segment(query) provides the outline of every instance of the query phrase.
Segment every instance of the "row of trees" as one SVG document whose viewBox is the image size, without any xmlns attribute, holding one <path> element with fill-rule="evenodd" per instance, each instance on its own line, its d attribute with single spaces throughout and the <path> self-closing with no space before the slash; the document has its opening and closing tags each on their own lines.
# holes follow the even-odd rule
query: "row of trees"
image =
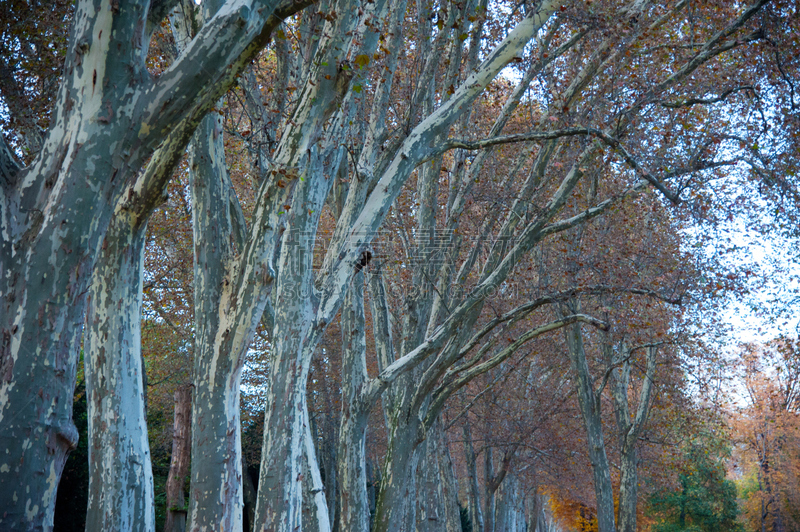
<svg viewBox="0 0 800 532">
<path fill-rule="evenodd" d="M 747 5 L 641 1 L 504 3 L 466 2 L 408 4 L 402 0 L 295 2 L 79 2 L 71 12 L 62 5 L 62 25 L 21 16 L 2 33 L 5 76 L 0 86 L 7 110 L 2 157 L 2 323 L 0 437 L 8 450 L 0 467 L 0 525 L 33 530 L 51 528 L 59 476 L 78 435 L 70 416 L 81 341 L 85 355 L 89 464 L 88 530 L 155 529 L 155 493 L 148 436 L 142 342 L 175 334 L 173 366 L 156 370 L 176 381 L 191 374 L 191 470 L 187 527 L 193 529 L 320 530 L 455 530 L 460 522 L 449 439 L 461 432 L 471 521 L 481 530 L 513 530 L 530 520 L 518 503 L 548 463 L 575 474 L 566 457 L 588 453 L 594 491 L 573 496 L 593 508 L 599 531 L 636 531 L 640 471 L 652 433 L 667 433 L 683 394 L 680 364 L 700 352 L 684 327 L 681 304 L 705 290 L 679 236 L 690 217 L 710 215 L 733 180 L 755 178 L 779 201 L 792 196 L 796 112 L 793 80 L 796 14 L 792 4 L 759 0 Z M 242 474 L 241 370 L 256 349 L 265 356 L 261 394 L 264 413 L 258 482 Z M 148 221 L 173 187 L 164 217 L 170 234 L 147 233 Z M 181 253 L 192 242 L 191 290 Z M 574 448 L 553 446 L 567 434 L 581 434 Z M 185 180 L 169 184 L 186 151 Z M 52 63 L 32 62 L 39 49 L 52 50 Z M 52 69 L 63 67 L 60 87 L 52 87 Z M 73 21 L 69 41 L 61 41 L 66 19 Z M 485 460 L 479 477 L 474 443 Z"/>
<path fill-rule="evenodd" d="M 797 529 L 800 516 L 800 501 L 796 490 L 799 468 L 800 420 L 798 416 L 797 389 L 799 363 L 797 340 L 782 337 L 764 345 L 750 345 L 745 347 L 741 356 L 745 397 L 744 403 L 734 417 L 735 439 L 742 485 L 743 507 L 748 527 L 753 530 L 787 531 Z"/>
</svg>

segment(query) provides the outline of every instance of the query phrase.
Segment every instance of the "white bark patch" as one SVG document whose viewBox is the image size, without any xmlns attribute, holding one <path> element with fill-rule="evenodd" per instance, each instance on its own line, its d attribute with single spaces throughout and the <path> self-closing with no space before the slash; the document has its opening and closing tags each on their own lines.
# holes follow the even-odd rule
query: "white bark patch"
<svg viewBox="0 0 800 532">
<path fill-rule="evenodd" d="M 48 486 L 42 497 L 42 503 L 45 507 L 49 507 L 51 499 L 55 496 L 57 487 L 58 486 L 59 476 L 56 471 L 55 461 L 50 461 L 50 470 L 46 481 Z"/>
<path fill-rule="evenodd" d="M 31 522 L 36 516 L 38 514 L 39 506 L 34 504 L 31 508 L 31 499 L 27 499 L 25 512 L 26 518 Z"/>
<path fill-rule="evenodd" d="M 106 65 L 112 34 L 113 16 L 111 10 L 111 2 L 104 2 L 100 11 L 94 19 L 92 25 L 94 42 L 85 56 L 81 65 L 82 75 L 75 80 L 77 85 L 82 87 L 81 91 L 85 99 L 82 107 L 84 118 L 90 116 L 94 118 L 107 112 L 107 109 L 102 109 L 103 84 L 105 77 Z M 82 144 L 90 140 L 91 136 L 86 129 L 80 128 L 76 141 Z M 90 91 L 87 95 L 86 91 Z"/>
<path fill-rule="evenodd" d="M 21 341 L 24 329 L 23 322 L 26 316 L 27 290 L 23 294 L 23 299 L 18 309 L 15 317 L 14 324 L 17 328 L 17 333 L 12 336 L 11 343 L 11 351 L 7 356 L 11 356 L 14 366 L 17 363 L 21 349 Z M 9 404 L 9 394 L 15 387 L 17 381 L 13 380 L 0 385 L 0 423 L 4 418 L 4 413 Z"/>
</svg>

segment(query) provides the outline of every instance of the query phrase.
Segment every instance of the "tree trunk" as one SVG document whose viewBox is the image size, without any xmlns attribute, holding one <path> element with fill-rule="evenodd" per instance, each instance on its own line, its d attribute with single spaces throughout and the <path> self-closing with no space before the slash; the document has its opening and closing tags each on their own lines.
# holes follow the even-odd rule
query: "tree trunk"
<svg viewBox="0 0 800 532">
<path fill-rule="evenodd" d="M 337 532 L 340 530 L 339 525 L 341 508 L 340 503 L 337 469 L 338 465 L 338 456 L 336 452 L 338 441 L 334 441 L 333 437 L 326 437 L 324 441 L 322 455 L 323 453 L 322 464 L 325 476 L 324 485 L 332 532 Z M 335 434 L 332 430 L 329 434 Z M 330 417 L 328 421 L 330 424 Z"/>
<path fill-rule="evenodd" d="M 144 385 L 140 335 L 143 261 L 146 227 L 125 211 L 118 211 L 111 224 L 93 274 L 87 317 L 87 332 L 85 346 L 85 372 L 88 410 L 89 466 L 89 498 L 86 523 L 86 530 L 109 531 L 124 530 L 155 531 L 154 492 L 144 405 Z"/>
<path fill-rule="evenodd" d="M 580 408 L 587 434 L 589 456 L 592 466 L 597 508 L 598 532 L 616 532 L 614 505 L 613 488 L 611 480 L 610 469 L 606 453 L 602 424 L 600 398 L 595 392 L 593 383 L 585 353 L 580 323 L 576 323 L 565 328 L 565 332 L 573 374 L 575 378 Z"/>
<path fill-rule="evenodd" d="M 478 482 L 476 458 L 473 446 L 471 432 L 469 422 L 465 419 L 463 427 L 463 432 L 465 444 L 465 449 L 467 469 L 469 480 L 469 484 L 470 502 L 469 506 L 471 519 L 473 524 L 474 532 L 485 532 L 485 526 Z"/>
<path fill-rule="evenodd" d="M 233 299 L 233 281 L 229 267 L 233 254 L 231 236 L 233 232 L 230 196 L 232 188 L 225 165 L 221 115 L 209 113 L 195 133 L 189 161 L 192 202 L 194 250 L 194 294 L 195 313 L 194 400 L 192 414 L 192 456 L 189 522 L 189 530 L 215 529 L 240 530 L 243 526 L 242 463 L 240 425 L 240 401 L 241 343 L 235 337 Z"/>
<path fill-rule="evenodd" d="M 303 478 L 303 500 L 304 508 L 303 525 L 306 530 L 316 532 L 331 532 L 330 519 L 325 492 L 321 477 L 319 466 L 316 457 L 316 447 L 312 436 L 310 419 L 306 403 L 304 406 L 305 430 L 305 444 Z"/>
<path fill-rule="evenodd" d="M 287 223 L 291 229 L 283 234 L 276 285 L 274 330 L 272 336 L 271 386 L 267 399 L 258 500 L 255 521 L 256 529 L 292 532 L 302 529 L 302 475 L 305 432 L 306 384 L 312 356 L 324 328 L 324 323 L 316 323 L 312 295 L 313 236 L 316 232 L 321 210 L 333 180 L 321 178 L 320 160 L 315 149 L 311 148 L 303 173 L 299 175 Z M 309 464 L 319 473 L 316 457 L 309 456 Z M 328 528 L 330 524 L 322 523 L 318 526 Z"/>
<path fill-rule="evenodd" d="M 284 531 L 302 530 L 302 498 L 303 462 L 305 431 L 303 425 L 305 418 L 302 412 L 304 399 L 306 371 L 304 367 L 303 344 L 295 341 L 303 338 L 308 331 L 304 330 L 303 323 L 309 323 L 308 318 L 297 316 L 296 326 L 289 330 L 284 329 L 273 345 L 276 351 L 285 355 L 277 359 L 271 369 L 271 384 L 267 403 L 263 445 L 255 523 L 255 530 Z M 279 318 L 280 311 L 276 316 L 276 332 Z M 293 358 L 289 355 L 293 348 L 296 354 Z"/>
<path fill-rule="evenodd" d="M 636 511 L 638 496 L 638 461 L 636 449 L 632 446 L 621 449 L 620 460 L 621 475 L 619 493 L 619 513 L 618 532 L 637 532 L 636 525 Z"/>
<path fill-rule="evenodd" d="M 447 532 L 462 532 L 461 527 L 461 520 L 459 500 L 458 501 L 459 488 L 447 438 L 447 433 L 440 428 L 442 443 L 440 457 L 440 469 L 442 472 L 442 480 L 444 487 L 445 519 Z"/>
<path fill-rule="evenodd" d="M 498 491 L 496 507 L 496 530 L 504 532 L 526 532 L 526 519 L 525 500 L 520 488 L 519 482 L 516 476 L 513 472 L 509 472 L 505 477 Z"/>
<path fill-rule="evenodd" d="M 628 396 L 630 382 L 632 353 L 624 342 L 620 346 L 621 352 L 615 356 L 609 342 L 604 343 L 606 367 L 612 371 L 612 394 L 619 437 L 621 479 L 620 477 L 618 528 L 619 532 L 637 532 L 638 470 L 638 461 L 636 443 L 649 415 L 653 385 L 656 367 L 656 348 L 652 346 L 646 348 L 646 368 L 639 395 L 639 400 L 635 414 L 631 419 Z M 616 363 L 616 358 L 622 358 L 622 364 Z"/>
<path fill-rule="evenodd" d="M 770 461 L 768 455 L 768 450 L 765 449 L 763 455 L 759 461 L 759 465 L 762 475 L 765 493 L 767 502 L 764 512 L 761 513 L 767 516 L 772 514 L 772 520 L 771 524 L 773 532 L 784 532 L 785 529 L 783 521 L 782 512 L 780 506 L 780 502 L 774 492 L 775 491 L 772 485 L 772 469 L 770 466 Z M 769 444 L 765 443 L 765 446 Z"/>
<path fill-rule="evenodd" d="M 447 526 L 443 488 L 444 484 L 439 465 L 439 442 L 431 433 L 418 448 L 419 458 L 416 480 L 416 524 L 415 531 L 420 532 L 445 531 Z"/>
<path fill-rule="evenodd" d="M 339 521 L 340 530 L 351 532 L 369 532 L 369 520 L 370 516 L 367 486 L 365 441 L 369 406 L 365 404 L 361 395 L 367 381 L 365 324 L 363 295 L 364 279 L 364 271 L 358 271 L 348 289 L 342 308 L 341 330 L 342 334 L 342 410 L 339 433 L 338 458 L 338 469 L 340 512 Z"/>
<path fill-rule="evenodd" d="M 378 497 L 373 532 L 392 532 L 402 530 L 413 530 L 415 526 L 416 485 L 415 480 L 418 461 L 417 445 L 419 421 L 415 417 L 408 418 L 402 413 L 395 411 L 381 478 L 381 486 Z"/>
<path fill-rule="evenodd" d="M 495 477 L 493 459 L 493 452 L 491 447 L 487 446 L 484 450 L 484 465 L 485 487 L 485 501 L 486 506 L 484 514 L 485 518 L 485 532 L 495 532 L 496 500 L 496 491 L 499 484 L 494 482 Z"/>
<path fill-rule="evenodd" d="M 416 531 L 421 532 L 460 532 L 460 516 L 457 498 L 457 488 L 441 423 L 437 421 L 429 431 L 425 440 L 419 447 L 417 451 L 420 455 L 418 467 L 417 490 Z"/>
<path fill-rule="evenodd" d="M 184 491 L 184 482 L 189 472 L 191 445 L 191 426 L 192 400 L 191 387 L 184 386 L 175 391 L 174 398 L 175 403 L 172 453 L 166 488 L 166 498 L 167 514 L 163 532 L 183 532 L 186 528 L 187 506 Z"/>
</svg>

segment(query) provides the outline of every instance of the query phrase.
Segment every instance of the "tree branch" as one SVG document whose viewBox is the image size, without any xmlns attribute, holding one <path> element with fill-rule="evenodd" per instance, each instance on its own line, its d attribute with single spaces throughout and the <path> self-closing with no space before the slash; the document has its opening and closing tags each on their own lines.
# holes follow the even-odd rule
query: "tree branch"
<svg viewBox="0 0 800 532">
<path fill-rule="evenodd" d="M 435 419 L 447 399 L 456 391 L 478 376 L 494 368 L 514 354 L 520 347 L 529 341 L 541 335 L 575 323 L 585 323 L 603 330 L 608 330 L 608 324 L 596 318 L 583 314 L 575 314 L 554 321 L 530 331 L 499 352 L 483 363 L 467 368 L 463 374 L 449 383 L 443 383 L 434 394 L 426 419 Z"/>
<path fill-rule="evenodd" d="M 186 142 L 198 123 L 225 93 L 254 56 L 269 42 L 273 31 L 285 18 L 313 4 L 315 0 L 301 0 L 282 2 L 267 0 L 253 2 L 246 0 L 234 0 L 225 4 L 215 16 L 205 24 L 176 61 L 146 92 L 141 99 L 145 106 L 140 113 L 141 123 L 137 136 L 145 146 L 156 147 L 162 138 L 176 127 L 188 131 Z"/>
<path fill-rule="evenodd" d="M 146 169 L 123 196 L 129 202 L 129 206 L 141 220 L 147 219 L 149 213 L 164 201 L 164 191 L 174 171 L 184 154 L 187 145 L 200 121 L 225 92 L 217 87 L 215 94 L 220 93 L 214 99 L 205 94 L 194 108 L 190 109 L 187 115 L 169 130 L 168 134 L 155 136 L 154 141 L 166 137 L 151 158 Z M 269 39 L 273 30 L 287 17 L 313 4 L 315 0 L 287 1 L 278 6 L 273 14 L 268 17 L 259 36 L 266 43 Z M 220 25 L 219 14 L 201 29 L 196 38 L 189 43 L 188 48 L 168 72 L 186 70 L 181 65 L 194 60 L 196 67 L 202 69 L 205 64 L 204 60 L 198 61 L 194 56 L 198 51 L 191 47 L 203 37 L 215 38 L 206 34 L 212 30 L 205 30 L 213 23 Z M 143 132 L 150 139 L 150 130 L 159 130 L 159 125 L 149 125 L 145 120 L 140 131 L 140 138 Z M 154 120 L 163 121 L 163 117 L 156 113 Z M 239 67 L 233 65 L 231 71 Z"/>
<path fill-rule="evenodd" d="M 18 176 L 20 171 L 23 167 L 19 161 L 11 148 L 6 141 L 5 136 L 0 133 L 0 186 L 5 190 L 10 190 L 16 185 Z"/>
<path fill-rule="evenodd" d="M 660 105 L 664 107 L 673 109 L 701 104 L 705 105 L 710 104 L 717 103 L 726 99 L 730 95 L 737 92 L 745 90 L 749 90 L 755 93 L 755 89 L 752 85 L 747 85 L 730 89 L 715 97 L 709 98 L 691 98 L 669 102 L 662 102 Z"/>
<path fill-rule="evenodd" d="M 510 135 L 474 141 L 451 139 L 435 150 L 431 156 L 421 162 L 426 161 L 445 152 L 456 148 L 468 150 L 477 150 L 503 144 L 534 141 L 551 140 L 566 137 L 585 135 L 595 136 L 619 153 L 627 164 L 658 190 L 674 204 L 680 204 L 680 197 L 671 191 L 654 176 L 636 159 L 629 153 L 618 139 L 596 128 L 586 127 L 576 127 L 558 130 Z"/>
</svg>

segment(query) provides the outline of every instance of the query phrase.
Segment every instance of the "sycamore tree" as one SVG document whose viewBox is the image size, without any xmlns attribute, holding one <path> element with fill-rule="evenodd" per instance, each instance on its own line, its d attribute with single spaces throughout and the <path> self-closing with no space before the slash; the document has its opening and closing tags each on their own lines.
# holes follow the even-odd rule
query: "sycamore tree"
<svg viewBox="0 0 800 532">
<path fill-rule="evenodd" d="M 244 0 L 227 3 L 193 40 L 168 71 L 155 80 L 148 73 L 145 62 L 152 33 L 171 7 L 170 2 L 109 2 L 76 1 L 60 85 L 55 96 L 49 128 L 31 162 L 24 167 L 4 141 L 0 195 L 2 295 L 2 383 L 0 387 L 0 429 L 4 448 L 9 449 L 0 468 L 0 504 L 4 509 L 1 525 L 35 530 L 51 528 L 57 485 L 67 453 L 76 445 L 77 434 L 70 415 L 79 344 L 90 278 L 117 203 L 123 194 L 138 207 L 128 212 L 128 224 L 144 224 L 141 213 L 159 201 L 164 183 L 134 179 L 168 133 L 183 132 L 169 149 L 180 153 L 195 125 L 234 81 L 239 72 L 267 41 L 272 29 L 294 6 Z"/>
<path fill-rule="evenodd" d="M 771 174 L 770 158 L 790 153 L 795 138 L 779 132 L 761 136 L 768 106 L 784 117 L 794 112 L 794 98 L 756 98 L 762 81 L 770 94 L 791 92 L 795 64 L 782 51 L 793 36 L 782 29 L 792 6 L 759 0 L 743 5 L 559 0 L 497 6 L 479 2 L 411 5 L 401 0 L 319 2 L 275 31 L 273 92 L 279 95 L 258 132 L 255 205 L 251 220 L 244 220 L 222 163 L 219 119 L 207 118 L 193 147 L 196 345 L 191 527 L 242 527 L 239 386 L 243 358 L 262 318 L 271 332 L 270 376 L 255 527 L 259 530 L 327 529 L 330 525 L 308 427 L 306 380 L 317 346 L 340 309 L 349 311 L 352 348 L 343 361 L 345 406 L 340 445 L 355 452 L 339 465 L 342 491 L 355 502 L 341 511 L 341 522 L 365 531 L 363 447 L 366 413 L 385 394 L 390 431 L 375 528 L 395 531 L 414 516 L 405 495 L 413 486 L 418 450 L 450 395 L 512 355 L 518 346 L 559 326 L 598 320 L 578 313 L 540 322 L 506 348 L 494 350 L 495 327 L 520 320 L 554 299 L 551 293 L 493 319 L 485 302 L 546 237 L 587 222 L 650 185 L 674 204 L 693 197 L 695 183 L 729 177 L 720 170 L 744 163 L 758 176 L 791 189 L 791 182 Z M 152 34 L 174 6 L 171 2 L 78 0 L 48 132 L 26 167 L 4 142 L 0 164 L 1 293 L 0 434 L 7 453 L 0 465 L 0 524 L 32 529 L 49 528 L 61 467 L 77 438 L 70 412 L 78 346 L 89 294 L 87 394 L 98 399 L 90 409 L 90 435 L 99 447 L 90 513 L 98 527 L 152 529 L 152 486 L 144 421 L 137 315 L 141 304 L 144 227 L 192 133 L 283 20 L 306 4 L 247 0 L 178 6 L 183 22 L 172 19 L 182 50 L 160 77 L 149 76 L 145 63 Z M 438 227 L 458 234 L 461 218 L 488 172 L 497 175 L 502 199 L 476 206 L 485 221 L 473 246 L 458 245 L 439 270 L 417 270 L 415 280 L 431 289 L 409 298 L 399 340 L 392 340 L 390 315 L 379 277 L 370 286 L 375 346 L 383 358 L 373 379 L 362 370 L 360 277 L 370 262 L 372 240 L 413 179 L 417 206 L 409 212 L 418 235 L 433 234 Z M 502 70 L 512 63 L 520 67 L 519 83 L 488 116 L 482 129 L 472 108 Z M 563 209 L 597 170 L 626 167 L 625 178 L 578 212 Z M 335 213 L 335 229 L 325 255 L 315 260 L 312 246 L 325 208 Z M 523 146 L 514 165 L 485 166 L 490 147 L 511 142 Z M 528 111 L 524 128 L 508 134 L 506 126 L 517 108 Z M 423 258 L 434 250 L 424 242 L 418 246 Z M 450 294 L 441 289 L 454 283 L 463 288 Z M 22 150 L 21 135 L 10 143 Z"/>
</svg>

